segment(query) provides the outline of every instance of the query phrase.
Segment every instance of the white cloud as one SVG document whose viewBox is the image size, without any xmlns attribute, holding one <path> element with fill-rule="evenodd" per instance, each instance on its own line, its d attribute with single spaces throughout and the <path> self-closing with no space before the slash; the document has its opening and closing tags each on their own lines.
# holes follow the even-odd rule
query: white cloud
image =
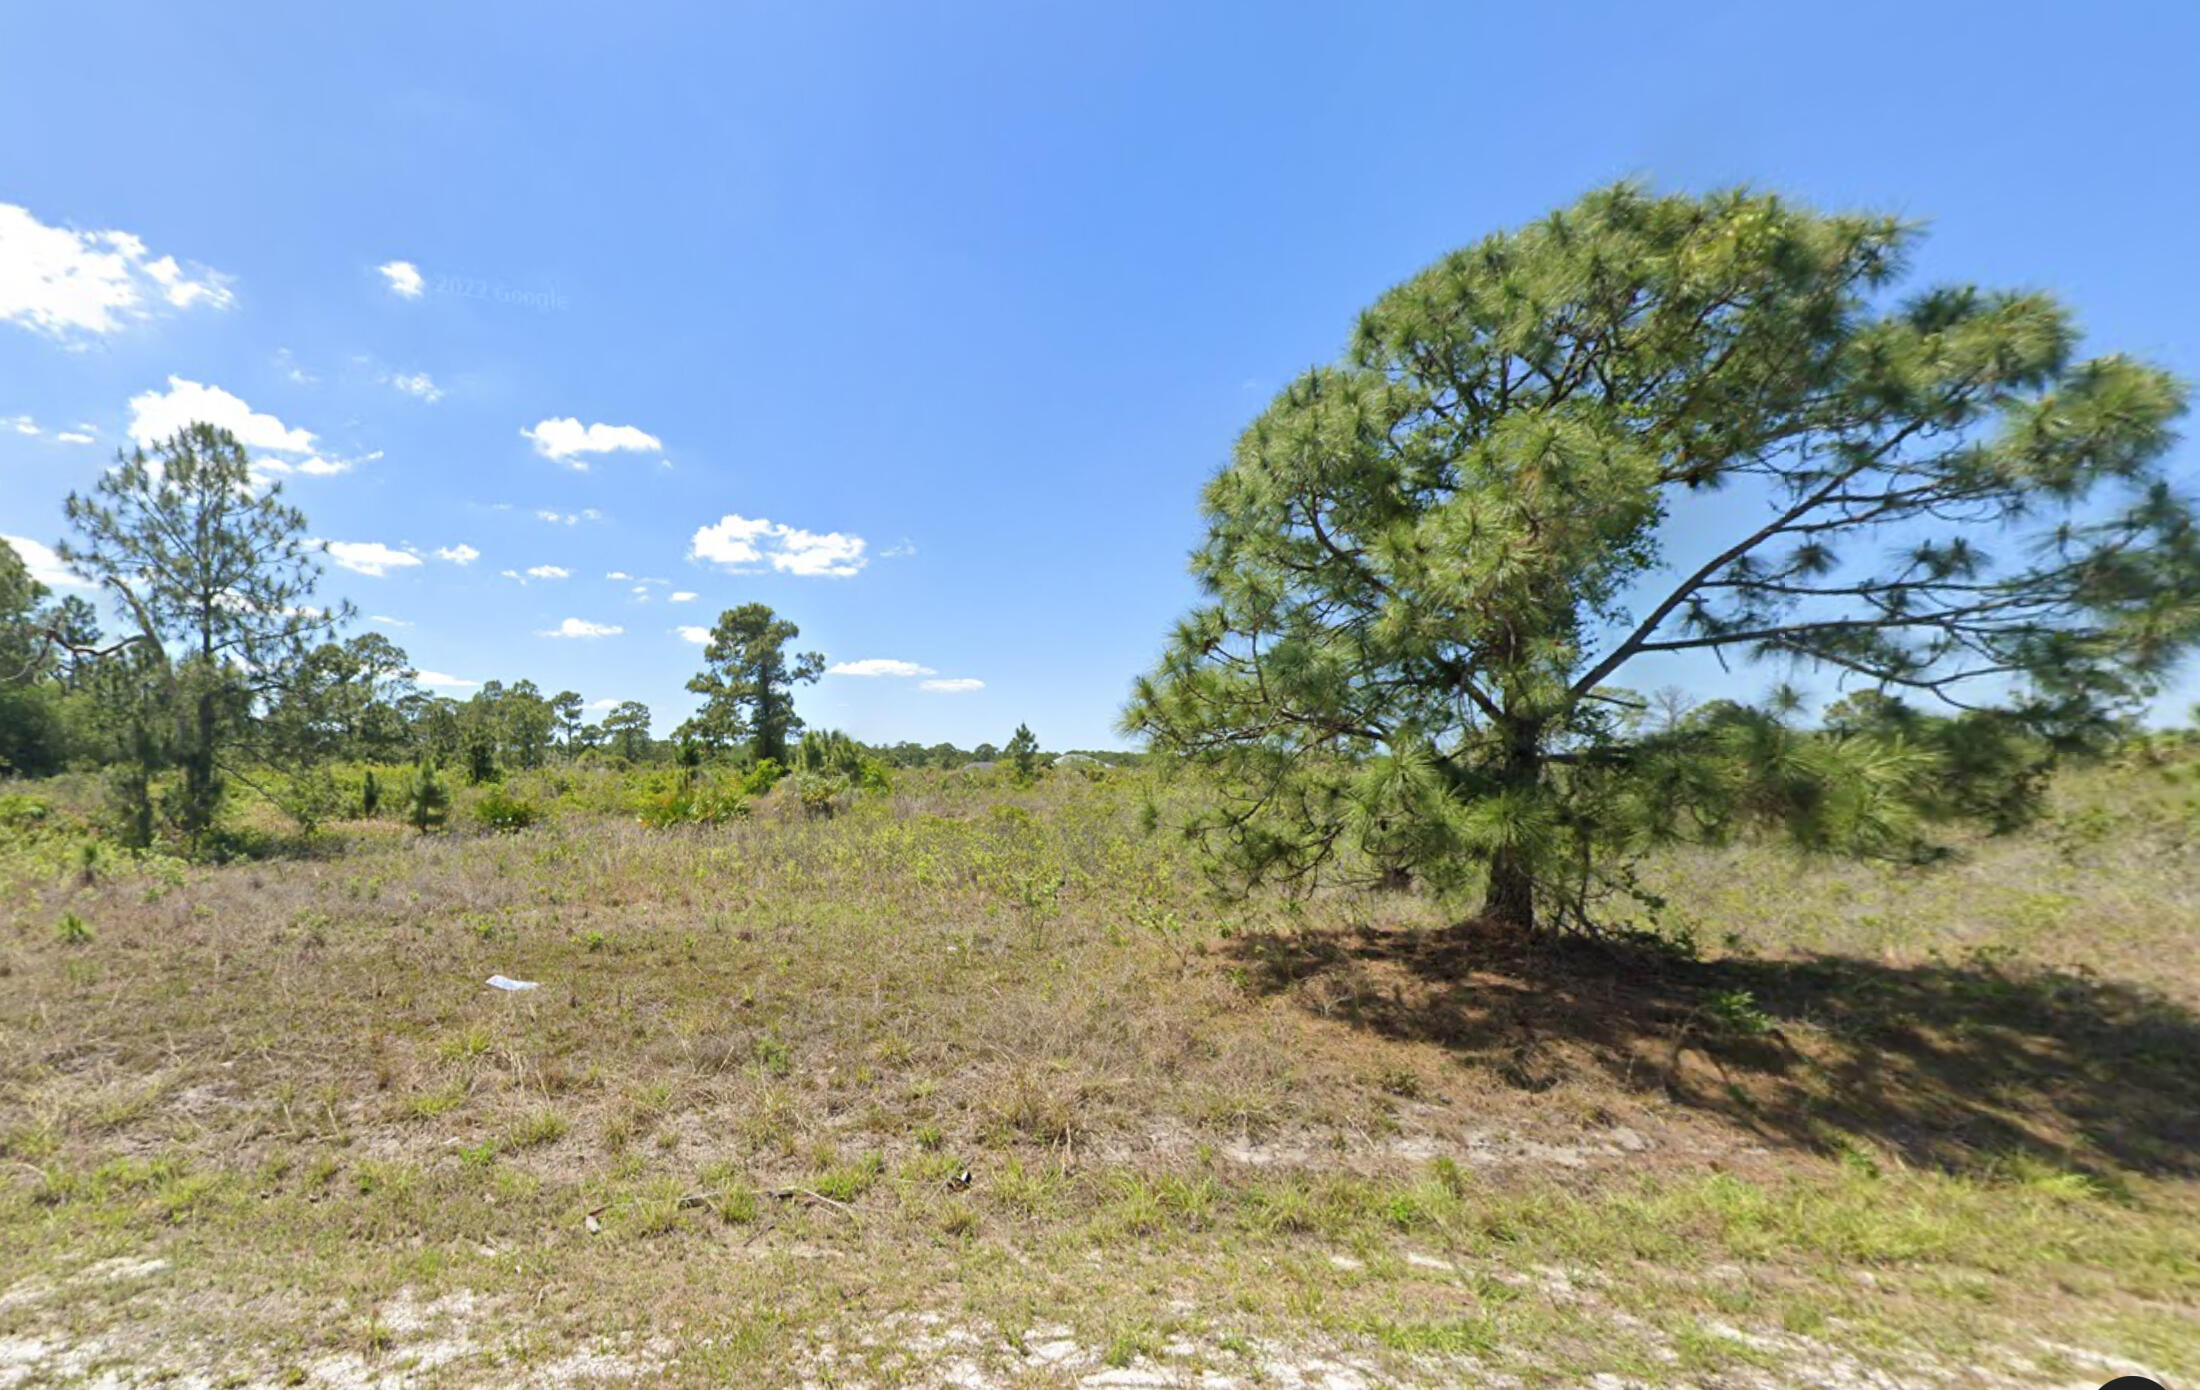
<svg viewBox="0 0 2200 1390">
<path fill-rule="evenodd" d="M 462 543 L 456 546 L 439 548 L 434 553 L 436 558 L 462 566 L 469 565 L 479 557 L 481 552 L 469 545 Z"/>
<path fill-rule="evenodd" d="M 154 315 L 161 305 L 181 310 L 199 304 L 226 309 L 234 300 L 225 277 L 200 266 L 188 273 L 171 255 L 149 260 L 145 242 L 129 233 L 114 230 L 83 232 L 45 225 L 20 205 L 0 204 L 0 317 L 63 340 L 80 333 L 107 334 Z"/>
<path fill-rule="evenodd" d="M 204 422 L 229 431 L 253 456 L 254 470 L 263 475 L 335 476 L 350 471 L 358 461 L 319 454 L 315 435 L 306 429 L 290 427 L 273 415 L 254 411 L 245 401 L 224 389 L 171 375 L 166 392 L 148 391 L 130 399 L 130 436 L 144 448 L 172 436 L 191 423 Z"/>
<path fill-rule="evenodd" d="M 433 670 L 417 670 L 414 680 L 421 686 L 451 688 L 477 688 L 482 682 L 466 679 Z"/>
<path fill-rule="evenodd" d="M 698 645 L 708 645 L 711 635 L 708 628 L 697 626 L 681 626 L 676 629 L 679 636 L 687 642 Z"/>
<path fill-rule="evenodd" d="M 603 698 L 588 703 L 585 707 L 593 710 L 610 710 L 616 708 L 623 702 L 610 698 Z"/>
<path fill-rule="evenodd" d="M 341 567 L 372 577 L 384 577 L 390 569 L 415 567 L 423 563 L 418 555 L 376 542 L 351 542 L 333 541 L 326 544 L 329 555 Z"/>
<path fill-rule="evenodd" d="M 606 573 L 605 577 L 607 580 L 620 581 L 630 580 L 632 576 L 622 571 L 615 570 Z"/>
<path fill-rule="evenodd" d="M 854 575 L 867 563 L 864 557 L 865 542 L 861 538 L 837 533 L 818 534 L 786 527 L 780 534 L 781 549 L 770 556 L 774 568 L 797 575 L 846 577 Z"/>
<path fill-rule="evenodd" d="M 423 293 L 424 283 L 421 273 L 412 262 L 400 260 L 394 260 L 377 267 L 378 272 L 385 278 L 392 292 L 406 299 L 419 299 Z"/>
<path fill-rule="evenodd" d="M 985 683 L 981 680 L 973 678 L 945 678 L 920 681 L 918 688 L 927 691 L 948 694 L 968 693 L 984 688 Z"/>
<path fill-rule="evenodd" d="M 569 617 L 564 619 L 558 628 L 537 632 L 539 636 L 562 638 L 595 638 L 620 635 L 624 631 L 621 626 L 600 624 L 577 618 Z"/>
<path fill-rule="evenodd" d="M 905 539 L 880 552 L 880 558 L 888 559 L 909 557 L 917 554 L 917 547 L 910 541 Z"/>
<path fill-rule="evenodd" d="M 370 615 L 369 622 L 392 627 L 403 628 L 414 626 L 412 622 L 385 615 Z"/>
<path fill-rule="evenodd" d="M 700 596 L 693 591 L 678 591 L 669 595 L 669 601 L 675 603 L 684 603 L 693 601 Z"/>
<path fill-rule="evenodd" d="M 938 674 L 934 669 L 903 660 L 880 658 L 870 658 L 836 664 L 828 668 L 826 674 L 859 677 L 897 677 L 932 676 Z"/>
<path fill-rule="evenodd" d="M 847 577 L 858 573 L 867 563 L 863 538 L 839 533 L 814 533 L 761 518 L 751 519 L 729 513 L 714 525 L 698 529 L 691 543 L 690 557 L 741 571 L 765 562 L 774 570 L 799 576 Z"/>
<path fill-rule="evenodd" d="M 25 565 L 32 579 L 50 588 L 92 588 L 91 583 L 66 569 L 55 552 L 43 543 L 24 537 L 12 535 L 0 535 L 0 541 L 4 541 L 14 549 Z"/>
<path fill-rule="evenodd" d="M 530 577 L 538 579 L 568 579 L 572 573 L 567 569 L 559 566 L 545 564 L 529 568 L 525 573 Z"/>
<path fill-rule="evenodd" d="M 532 441 L 539 454 L 585 472 L 589 465 L 580 455 L 619 452 L 662 453 L 662 441 L 632 425 L 614 426 L 598 422 L 584 426 L 577 418 L 545 418 L 531 428 L 522 428 L 520 434 Z"/>
<path fill-rule="evenodd" d="M 296 462 L 263 455 L 251 461 L 253 469 L 261 475 L 282 475 L 301 474 L 311 476 L 336 476 L 350 471 L 355 465 L 354 461 L 311 456 Z"/>
<path fill-rule="evenodd" d="M 17 433 L 28 436 L 37 436 L 43 432 L 32 416 L 26 414 L 7 418 L 0 418 L 0 425 L 7 425 Z"/>
<path fill-rule="evenodd" d="M 389 378 L 390 384 L 400 391 L 432 404 L 444 397 L 445 392 L 435 384 L 426 372 L 410 374 L 396 374 Z"/>
<path fill-rule="evenodd" d="M 605 515 L 599 510 L 594 508 L 586 508 L 576 513 L 560 513 L 553 509 L 543 508 L 535 511 L 534 515 L 539 520 L 553 524 L 575 525 L 582 521 L 602 521 Z"/>
<path fill-rule="evenodd" d="M 96 443 L 95 435 L 74 431 L 59 432 L 55 437 L 56 442 L 77 445 L 84 445 Z"/>
</svg>

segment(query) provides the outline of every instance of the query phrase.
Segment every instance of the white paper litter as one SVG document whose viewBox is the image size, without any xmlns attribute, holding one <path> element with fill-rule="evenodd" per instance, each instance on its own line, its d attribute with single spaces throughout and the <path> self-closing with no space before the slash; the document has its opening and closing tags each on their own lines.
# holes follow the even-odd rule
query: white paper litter
<svg viewBox="0 0 2200 1390">
<path fill-rule="evenodd" d="M 500 974 L 490 976 L 486 982 L 488 986 L 501 990 L 510 991 L 532 990 L 538 988 L 537 982 L 515 980 Z"/>
</svg>

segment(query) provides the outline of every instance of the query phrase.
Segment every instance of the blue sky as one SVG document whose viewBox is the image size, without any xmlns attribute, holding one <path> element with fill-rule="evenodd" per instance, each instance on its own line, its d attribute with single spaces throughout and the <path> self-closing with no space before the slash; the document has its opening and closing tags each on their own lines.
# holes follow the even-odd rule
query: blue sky
<svg viewBox="0 0 2200 1390">
<path fill-rule="evenodd" d="M 1028 720 L 1048 747 L 1107 746 L 1125 690 L 1193 596 L 1183 560 L 1198 538 L 1197 490 L 1271 391 L 1340 348 L 1357 309 L 1440 253 L 1626 175 L 1689 190 L 1749 180 L 1823 205 L 1883 208 L 1932 221 L 1919 276 L 2053 289 L 2077 306 L 2095 349 L 2129 350 L 2200 378 L 2200 295 L 2191 264 L 2200 200 L 2200 7 L 2182 5 L 1178 4 L 568 6 L 16 6 L 0 49 L 0 206 L 0 390 L 0 533 L 52 543 L 65 494 L 91 485 L 119 442 L 186 412 L 228 414 L 260 438 L 317 535 L 344 545 L 324 592 L 351 597 L 429 672 L 647 702 L 666 730 L 687 712 L 699 650 L 681 634 L 740 601 L 770 603 L 834 662 L 908 673 L 830 676 L 799 701 L 809 721 L 872 739 L 998 741 Z M 1770 677 L 1691 672 L 1705 692 L 1755 693 Z"/>
</svg>

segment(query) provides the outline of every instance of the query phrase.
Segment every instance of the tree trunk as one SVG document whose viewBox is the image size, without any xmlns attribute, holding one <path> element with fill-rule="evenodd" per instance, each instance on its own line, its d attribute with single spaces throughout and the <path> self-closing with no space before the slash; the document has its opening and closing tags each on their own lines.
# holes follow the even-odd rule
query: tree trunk
<svg viewBox="0 0 2200 1390">
<path fill-rule="evenodd" d="M 184 761 L 185 783 L 185 831 L 195 846 L 212 826 L 216 794 L 214 760 L 216 697 L 212 691 L 202 691 L 197 695 L 192 742 Z"/>
<path fill-rule="evenodd" d="M 1507 848 L 1499 851 L 1493 856 L 1488 869 L 1488 884 L 1480 915 L 1487 924 L 1521 935 L 1533 934 L 1536 925 L 1532 876 L 1518 851 Z"/>
<path fill-rule="evenodd" d="M 1488 884 L 1482 909 L 1484 923 L 1525 937 L 1536 930 L 1533 866 L 1519 848 L 1505 847 L 1493 853 L 1488 868 Z M 1507 792 L 1532 792 L 1542 776 L 1541 725 L 1525 721 L 1507 721 L 1502 728 L 1505 751 L 1499 774 L 1500 786 Z"/>
</svg>

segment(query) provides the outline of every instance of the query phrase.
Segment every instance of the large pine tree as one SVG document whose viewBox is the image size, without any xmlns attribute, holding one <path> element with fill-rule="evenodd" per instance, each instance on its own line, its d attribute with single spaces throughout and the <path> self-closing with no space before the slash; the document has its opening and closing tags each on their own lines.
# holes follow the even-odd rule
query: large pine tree
<svg viewBox="0 0 2200 1390">
<path fill-rule="evenodd" d="M 1951 286 L 1893 299 L 1915 231 L 1887 216 L 1819 214 L 1758 192 L 1663 198 L 1624 185 L 1445 257 L 1364 312 L 1344 361 L 1301 375 L 1254 421 L 1204 495 L 1209 534 L 1193 563 L 1206 595 L 1136 694 L 1126 722 L 1163 750 L 1208 763 L 1225 794 L 1191 825 L 1243 877 L 1417 874 L 1451 891 L 1480 891 L 1488 919 L 1525 930 L 1575 882 L 1644 834 L 1693 824 L 1690 800 L 1741 804 L 1826 827 L 1830 806 L 1860 843 L 1930 767 L 1899 744 L 1726 731 L 1719 748 L 1755 769 L 1710 780 L 1671 760 L 1672 740 L 1632 739 L 1612 716 L 1610 684 L 1641 658 L 1693 651 L 1814 666 L 1860 683 L 2038 722 L 2078 721 L 2141 695 L 2194 641 L 2200 570 L 2192 514 L 2160 467 L 2185 395 L 2168 373 L 2122 356 L 2081 357 L 2071 315 L 2049 295 Z"/>
<path fill-rule="evenodd" d="M 220 799 L 225 755 L 263 714 L 313 643 L 351 617 L 349 604 L 330 611 L 310 605 L 320 575 L 319 546 L 306 538 L 303 513 L 282 503 L 280 484 L 259 485 L 243 447 L 225 429 L 194 423 L 168 439 L 121 455 L 88 496 L 70 493 L 65 513 L 78 534 L 58 547 L 63 562 L 98 585 L 136 629 L 138 659 L 155 678 L 151 693 L 172 725 L 172 737 L 135 739 L 141 749 L 171 748 L 184 776 L 179 826 L 194 842 L 212 828 Z"/>
</svg>

